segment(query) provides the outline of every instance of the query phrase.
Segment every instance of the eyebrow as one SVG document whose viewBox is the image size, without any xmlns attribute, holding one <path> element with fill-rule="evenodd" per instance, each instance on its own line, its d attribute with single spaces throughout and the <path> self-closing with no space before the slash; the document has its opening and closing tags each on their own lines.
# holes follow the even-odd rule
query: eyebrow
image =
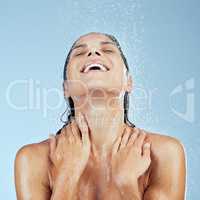
<svg viewBox="0 0 200 200">
<path fill-rule="evenodd" d="M 79 48 L 83 47 L 82 48 L 88 47 L 87 46 L 87 44 L 78 44 L 80 45 L 76 45 L 71 49 L 73 50 Z M 115 46 L 116 47 L 117 47 L 115 43 L 114 42 L 106 41 L 101 41 L 100 44 L 103 45 L 110 44 Z"/>
</svg>

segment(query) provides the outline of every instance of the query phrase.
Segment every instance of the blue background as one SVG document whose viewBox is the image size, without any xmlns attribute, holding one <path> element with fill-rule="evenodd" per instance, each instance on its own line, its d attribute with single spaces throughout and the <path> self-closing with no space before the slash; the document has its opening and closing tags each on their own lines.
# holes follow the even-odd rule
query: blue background
<svg viewBox="0 0 200 200">
<path fill-rule="evenodd" d="M 129 116 L 136 125 L 142 128 L 178 138 L 184 145 L 187 157 L 187 200 L 199 200 L 199 193 L 200 175 L 199 171 L 200 145 L 199 129 L 200 125 L 199 114 L 199 71 L 200 63 L 199 54 L 200 50 L 199 1 L 174 0 L 162 1 L 156 0 L 152 1 L 134 0 L 119 1 L 114 0 L 90 1 L 66 1 L 40 0 L 30 1 L 25 0 L 13 1 L 9 0 L 5 1 L 1 0 L 0 11 L 0 21 L 1 25 L 0 38 L 0 64 L 1 70 L 0 99 L 1 121 L 0 167 L 0 197 L 6 199 L 15 199 L 14 174 L 13 164 L 17 150 L 25 144 L 38 142 L 47 138 L 49 133 L 53 133 L 63 125 L 59 119 L 66 106 L 62 94 L 62 71 L 66 55 L 73 41 L 82 34 L 93 31 L 99 31 L 113 34 L 117 37 L 128 60 L 135 83 L 135 89 L 131 96 L 130 111 Z M 22 106 L 26 106 L 26 108 L 19 110 Z"/>
</svg>

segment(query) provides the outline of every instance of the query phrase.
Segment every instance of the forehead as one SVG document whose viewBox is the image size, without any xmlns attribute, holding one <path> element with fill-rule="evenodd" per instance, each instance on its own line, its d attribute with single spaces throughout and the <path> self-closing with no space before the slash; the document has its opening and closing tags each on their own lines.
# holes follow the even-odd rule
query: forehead
<svg viewBox="0 0 200 200">
<path fill-rule="evenodd" d="M 109 37 L 103 34 L 99 33 L 91 33 L 80 37 L 76 42 L 75 44 L 78 45 L 78 44 L 87 43 L 87 44 L 90 43 L 99 43 L 103 41 L 106 41 L 114 43 Z"/>
</svg>

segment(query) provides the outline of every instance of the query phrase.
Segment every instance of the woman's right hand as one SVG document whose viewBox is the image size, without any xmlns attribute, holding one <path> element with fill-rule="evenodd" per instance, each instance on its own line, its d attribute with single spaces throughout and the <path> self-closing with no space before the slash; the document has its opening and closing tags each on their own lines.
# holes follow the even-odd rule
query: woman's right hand
<svg viewBox="0 0 200 200">
<path fill-rule="evenodd" d="M 73 184 L 77 184 L 80 177 L 86 165 L 89 158 L 90 150 L 89 128 L 86 120 L 83 114 L 79 113 L 77 114 L 79 115 L 74 118 L 70 124 L 63 129 L 60 135 L 56 136 L 50 136 L 50 156 L 51 164 L 49 173 L 50 179 L 50 184 L 51 188 L 60 181 L 62 186 L 62 184 L 67 182 L 68 185 Z"/>
</svg>

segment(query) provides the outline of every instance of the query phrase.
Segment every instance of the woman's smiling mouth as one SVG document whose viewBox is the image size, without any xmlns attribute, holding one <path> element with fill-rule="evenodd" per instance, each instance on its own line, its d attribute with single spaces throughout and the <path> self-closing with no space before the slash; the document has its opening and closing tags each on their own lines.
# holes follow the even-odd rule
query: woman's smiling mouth
<svg viewBox="0 0 200 200">
<path fill-rule="evenodd" d="M 84 65 L 82 69 L 81 68 L 81 73 L 89 73 L 87 72 L 94 70 L 92 71 L 97 71 L 104 72 L 109 71 L 109 69 L 106 65 L 98 63 L 90 63 L 92 64 L 88 64 Z"/>
</svg>

